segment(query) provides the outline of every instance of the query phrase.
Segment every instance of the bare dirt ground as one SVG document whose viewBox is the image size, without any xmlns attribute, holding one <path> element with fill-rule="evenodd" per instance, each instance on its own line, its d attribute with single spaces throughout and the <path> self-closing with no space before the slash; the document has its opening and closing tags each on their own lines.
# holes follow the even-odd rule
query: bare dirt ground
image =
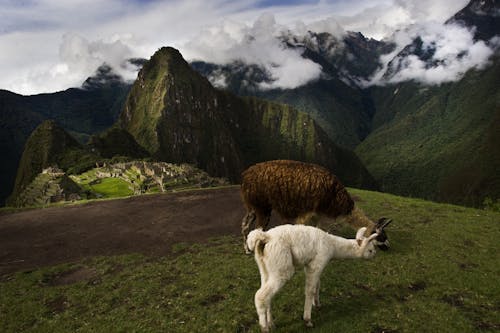
<svg viewBox="0 0 500 333">
<path fill-rule="evenodd" d="M 13 213 L 4 213 L 0 215 L 0 275 L 26 269 L 32 269 L 37 267 L 81 260 L 86 257 L 135 253 L 142 253 L 148 255 L 165 255 L 170 252 L 173 244 L 181 242 L 202 242 L 212 237 L 227 235 L 239 235 L 241 219 L 245 212 L 239 193 L 239 187 L 141 196 L 124 199 L 92 202 L 80 205 L 36 209 Z"/>
</svg>

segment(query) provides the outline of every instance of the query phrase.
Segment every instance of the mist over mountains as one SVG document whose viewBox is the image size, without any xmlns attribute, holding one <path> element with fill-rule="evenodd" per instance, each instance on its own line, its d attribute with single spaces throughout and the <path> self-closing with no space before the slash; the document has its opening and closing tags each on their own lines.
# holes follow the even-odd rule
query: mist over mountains
<svg viewBox="0 0 500 333">
<path fill-rule="evenodd" d="M 245 78 L 245 84 L 253 85 L 260 90 L 279 89 L 293 89 L 318 79 L 328 78 L 332 75 L 342 78 L 350 84 L 364 88 L 375 85 L 382 85 L 412 80 L 431 85 L 454 81 L 461 79 L 466 71 L 473 68 L 481 69 L 488 65 L 490 58 L 499 47 L 498 32 L 498 4 L 494 1 L 472 1 L 467 7 L 445 22 L 427 21 L 410 25 L 379 41 L 366 37 L 359 33 L 346 31 L 333 19 L 306 26 L 292 28 L 278 24 L 271 14 L 263 15 L 251 26 L 234 27 L 231 23 L 210 29 L 186 45 L 187 52 L 197 54 L 205 62 L 220 66 L 237 67 L 238 62 L 245 64 L 252 68 L 257 68 L 266 75 L 264 80 L 253 81 L 251 77 Z M 231 82 L 230 73 L 215 70 L 208 74 L 213 83 L 221 87 Z"/>
<path fill-rule="evenodd" d="M 132 87 L 129 74 L 144 66 L 149 69 L 159 56 L 122 62 L 119 57 L 98 67 L 97 71 L 83 83 L 82 87 L 51 94 L 23 96 L 0 90 L 0 120 L 2 124 L 2 153 L 9 158 L 2 171 L 2 198 L 9 194 L 24 144 L 31 131 L 45 119 L 52 119 L 82 142 L 114 125 L 130 134 L 155 159 L 171 162 L 190 162 L 217 176 L 225 176 L 236 181 L 243 166 L 265 159 L 291 157 L 325 164 L 346 179 L 350 185 L 378 186 L 388 192 L 471 205 L 480 205 L 485 198 L 497 199 L 500 195 L 500 154 L 494 144 L 499 131 L 499 25 L 500 11 L 498 1 L 489 0 L 473 1 L 447 20 L 407 26 L 382 40 L 375 40 L 357 32 L 346 31 L 334 18 L 306 24 L 298 23 L 292 28 L 279 24 L 273 15 L 263 14 L 251 26 L 228 21 L 206 29 L 184 46 L 191 66 L 209 80 L 199 78 L 179 62 L 141 72 Z M 249 139 L 256 136 L 265 141 L 267 131 L 280 129 L 284 135 L 274 147 Z M 315 132 L 313 141 L 331 149 L 311 151 L 307 139 L 299 139 Z M 100 47 L 74 36 L 66 42 L 91 47 Z M 341 165 L 340 156 L 357 170 L 349 175 Z M 310 125 L 302 133 L 295 128 L 301 121 Z M 106 49 L 113 55 L 123 46 L 116 44 Z M 113 155 L 113 146 L 94 139 L 103 144 L 109 156 Z M 267 104 L 259 99 L 287 104 Z M 253 96 L 241 99 L 232 96 Z M 147 72 L 151 80 L 144 81 Z M 134 54 L 124 49 L 126 55 Z"/>
</svg>

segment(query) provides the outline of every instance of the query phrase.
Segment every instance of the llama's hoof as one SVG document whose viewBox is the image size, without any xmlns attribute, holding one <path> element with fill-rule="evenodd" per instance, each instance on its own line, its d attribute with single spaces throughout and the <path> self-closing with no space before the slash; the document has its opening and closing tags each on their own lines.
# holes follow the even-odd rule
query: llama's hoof
<svg viewBox="0 0 500 333">
<path fill-rule="evenodd" d="M 315 325 L 311 322 L 313 321 L 307 320 L 305 322 L 305 326 L 308 328 L 313 328 L 314 326 Z"/>
<path fill-rule="evenodd" d="M 260 330 L 261 328 L 261 333 L 269 333 L 270 331 L 269 327 L 262 327 L 261 325 Z"/>
</svg>

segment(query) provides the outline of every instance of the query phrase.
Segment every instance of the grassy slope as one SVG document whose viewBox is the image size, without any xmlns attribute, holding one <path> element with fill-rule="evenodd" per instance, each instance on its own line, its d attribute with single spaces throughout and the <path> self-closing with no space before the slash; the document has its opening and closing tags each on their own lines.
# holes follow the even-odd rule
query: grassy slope
<svg viewBox="0 0 500 333">
<path fill-rule="evenodd" d="M 356 152 L 385 191 L 401 194 L 471 205 L 479 205 L 485 197 L 499 198 L 500 180 L 498 172 L 500 165 L 500 155 L 498 151 L 499 124 L 498 120 L 500 116 L 498 105 L 500 93 L 498 89 L 500 73 L 500 62 L 497 58 L 492 66 L 482 72 L 470 71 L 460 82 L 434 87 L 421 87 L 412 83 L 406 83 L 396 86 L 372 89 L 377 111 L 374 120 L 375 130 L 356 148 Z"/>
<path fill-rule="evenodd" d="M 372 192 L 351 190 L 352 194 L 360 198 L 359 204 L 371 217 L 390 216 L 395 220 L 388 231 L 392 246 L 390 252 L 380 252 L 372 261 L 350 260 L 332 262 L 323 274 L 321 287 L 322 309 L 312 311 L 316 327 L 306 332 L 464 332 L 492 331 L 499 329 L 500 289 L 497 279 L 500 273 L 497 251 L 500 229 L 498 223 L 500 214 L 456 206 L 439 204 Z M 76 263 L 38 269 L 0 277 L 0 332 L 68 332 L 258 332 L 257 320 L 252 297 L 259 286 L 258 270 L 252 257 L 243 255 L 239 238 L 224 237 L 203 245 L 177 244 L 173 256 L 154 258 L 131 254 L 127 256 L 92 258 Z M 306 331 L 300 319 L 303 305 L 303 274 L 300 270 L 276 298 L 273 307 L 277 332 L 293 332 Z M 353 236 L 353 230 L 343 228 L 336 231 L 345 236 Z"/>
<path fill-rule="evenodd" d="M 129 183 L 122 179 L 118 178 L 105 178 L 97 184 L 93 185 L 88 185 L 92 191 L 101 195 L 105 198 L 125 197 L 128 196 L 133 195 L 133 191 L 129 188 Z"/>
<path fill-rule="evenodd" d="M 352 149 L 359 144 L 369 130 L 368 125 L 370 120 L 364 109 L 362 93 L 358 90 L 351 88 L 336 78 L 331 80 L 320 80 L 294 89 L 265 91 L 259 94 L 260 97 L 272 100 L 281 103 L 286 103 L 311 116 L 317 123 L 328 135 L 330 139 L 338 145 Z"/>
<path fill-rule="evenodd" d="M 244 157 L 248 164 L 252 164 L 266 160 L 281 159 L 288 159 L 304 161 L 319 164 L 333 170 L 337 176 L 343 180 L 344 184 L 351 186 L 368 189 L 378 189 L 377 185 L 360 160 L 354 153 L 333 143 L 309 114 L 298 111 L 290 106 L 266 101 L 251 97 L 242 98 L 246 105 L 247 113 L 253 115 L 245 121 L 250 135 L 239 137 Z"/>
</svg>

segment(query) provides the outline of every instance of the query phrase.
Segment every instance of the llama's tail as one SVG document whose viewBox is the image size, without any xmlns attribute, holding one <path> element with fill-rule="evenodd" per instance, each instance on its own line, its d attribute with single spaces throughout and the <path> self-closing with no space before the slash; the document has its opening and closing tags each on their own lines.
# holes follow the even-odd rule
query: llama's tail
<svg viewBox="0 0 500 333">
<path fill-rule="evenodd" d="M 253 252 L 255 251 L 258 255 L 262 256 L 265 244 L 269 241 L 269 237 L 266 232 L 265 232 L 261 229 L 255 229 L 249 233 L 247 240 L 247 246 L 249 250 Z"/>
</svg>

